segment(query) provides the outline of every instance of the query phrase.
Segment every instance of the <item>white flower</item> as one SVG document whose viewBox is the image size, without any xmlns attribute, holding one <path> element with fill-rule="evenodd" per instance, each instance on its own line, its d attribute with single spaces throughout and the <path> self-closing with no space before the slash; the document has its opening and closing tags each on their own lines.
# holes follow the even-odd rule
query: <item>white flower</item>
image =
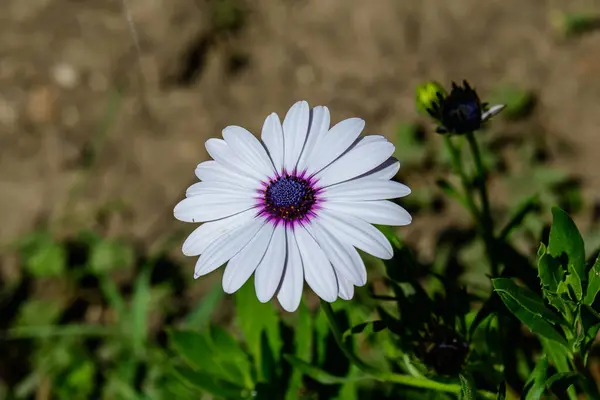
<svg viewBox="0 0 600 400">
<path fill-rule="evenodd" d="M 223 277 L 223 290 L 234 294 L 254 273 L 256 294 L 260 302 L 268 302 L 275 294 L 286 311 L 295 311 L 300 303 L 305 279 L 312 290 L 325 301 L 333 303 L 338 297 L 348 300 L 353 297 L 355 287 L 366 284 L 366 268 L 356 248 L 382 259 L 390 259 L 393 254 L 392 246 L 383 234 L 371 224 L 402 226 L 411 223 L 410 213 L 389 200 L 409 195 L 410 188 L 391 179 L 399 169 L 399 162 L 391 157 L 395 146 L 380 135 L 358 137 L 366 124 L 361 118 L 349 118 L 331 127 L 328 107 L 318 106 L 310 110 L 307 102 L 301 100 L 291 107 L 282 123 L 275 112 L 265 118 L 260 141 L 243 127 L 227 126 L 222 133 L 224 140 L 212 138 L 206 142 L 206 149 L 213 159 L 197 165 L 196 175 L 201 181 L 188 187 L 185 198 L 173 208 L 175 217 L 181 221 L 203 223 L 184 242 L 182 250 L 186 256 L 199 256 L 195 268 L 195 278 L 205 275 L 227 263 Z"/>
</svg>

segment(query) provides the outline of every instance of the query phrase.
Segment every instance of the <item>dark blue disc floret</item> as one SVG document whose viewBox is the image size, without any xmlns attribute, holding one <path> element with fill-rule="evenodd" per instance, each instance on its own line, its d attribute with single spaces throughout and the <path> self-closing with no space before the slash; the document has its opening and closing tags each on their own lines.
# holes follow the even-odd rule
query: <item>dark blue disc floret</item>
<svg viewBox="0 0 600 400">
<path fill-rule="evenodd" d="M 285 174 L 269 183 L 264 191 L 264 207 L 263 212 L 267 214 L 272 218 L 289 222 L 301 220 L 310 212 L 316 202 L 316 192 L 309 180 L 296 176 Z"/>
</svg>

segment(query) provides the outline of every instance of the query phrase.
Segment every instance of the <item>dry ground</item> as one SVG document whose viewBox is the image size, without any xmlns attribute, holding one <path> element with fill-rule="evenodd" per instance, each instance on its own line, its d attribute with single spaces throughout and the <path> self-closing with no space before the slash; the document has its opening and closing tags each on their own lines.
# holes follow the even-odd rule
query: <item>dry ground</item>
<svg viewBox="0 0 600 400">
<path fill-rule="evenodd" d="M 281 115 L 299 98 L 331 107 L 333 121 L 357 115 L 367 120 L 367 132 L 391 134 L 398 120 L 414 120 L 413 89 L 421 80 L 434 79 L 445 82 L 467 78 L 484 94 L 498 83 L 511 83 L 539 94 L 539 104 L 528 124 L 552 137 L 566 140 L 571 147 L 556 162 L 582 178 L 587 199 L 600 199 L 600 175 L 597 171 L 597 154 L 600 147 L 600 32 L 569 40 L 559 37 L 549 20 L 551 10 L 577 10 L 600 11 L 600 3 L 594 0 L 370 0 L 247 0 L 242 18 L 220 9 L 221 22 L 215 24 L 215 0 L 127 0 L 141 41 L 141 73 L 121 0 L 4 0 L 0 19 L 0 243 L 6 243 L 33 228 L 40 221 L 63 223 L 65 215 L 73 228 L 94 224 L 96 211 L 107 206 L 119 210 L 109 224 L 112 234 L 124 234 L 150 244 L 178 229 L 192 229 L 172 219 L 172 208 L 193 178 L 194 165 L 206 158 L 203 142 L 229 124 L 242 125 L 258 133 L 265 116 L 274 110 Z M 95 156 L 92 169 L 84 167 L 91 153 Z M 411 229 L 419 230 L 419 220 Z"/>
</svg>

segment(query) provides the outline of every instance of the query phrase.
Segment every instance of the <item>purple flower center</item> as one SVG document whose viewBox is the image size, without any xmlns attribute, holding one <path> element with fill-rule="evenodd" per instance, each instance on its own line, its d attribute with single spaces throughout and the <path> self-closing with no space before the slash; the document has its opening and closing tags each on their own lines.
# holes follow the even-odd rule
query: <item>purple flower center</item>
<svg viewBox="0 0 600 400">
<path fill-rule="evenodd" d="M 283 175 L 268 182 L 265 189 L 263 191 L 262 206 L 261 214 L 265 215 L 271 220 L 278 222 L 291 223 L 307 219 L 317 202 L 317 195 L 319 190 L 314 188 L 313 184 L 310 179 L 307 179 L 302 176 L 297 176 L 284 173 Z"/>
</svg>

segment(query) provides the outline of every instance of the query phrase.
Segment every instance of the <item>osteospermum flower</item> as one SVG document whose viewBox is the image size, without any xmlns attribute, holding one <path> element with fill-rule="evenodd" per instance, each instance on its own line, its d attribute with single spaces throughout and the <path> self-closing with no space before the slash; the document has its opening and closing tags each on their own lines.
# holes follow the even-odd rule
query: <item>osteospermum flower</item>
<svg viewBox="0 0 600 400">
<path fill-rule="evenodd" d="M 243 127 L 229 126 L 222 131 L 223 139 L 209 139 L 205 146 L 213 160 L 202 162 L 196 169 L 196 175 L 201 181 L 187 188 L 186 198 L 176 205 L 173 215 L 181 221 L 203 223 L 184 242 L 182 252 L 188 256 L 199 256 L 195 268 L 195 278 L 208 274 L 227 262 L 222 282 L 225 293 L 234 293 L 254 274 L 256 294 L 260 302 L 268 302 L 275 294 L 284 310 L 295 311 L 301 300 L 304 282 L 324 301 L 333 302 L 339 297 L 347 300 L 353 298 L 354 286 L 364 286 L 367 276 L 365 266 L 356 248 L 381 259 L 390 259 L 393 254 L 392 246 L 383 234 L 371 224 L 379 224 L 399 226 L 410 224 L 411 216 L 402 207 L 388 200 L 408 195 L 410 188 L 392 180 L 399 168 L 399 162 L 391 157 L 395 146 L 380 135 L 359 137 L 366 123 L 361 119 L 352 118 L 344 120 L 330 128 L 330 114 L 326 107 L 319 106 L 310 110 L 307 102 L 301 101 L 291 107 L 282 123 L 274 112 L 265 119 L 260 141 Z"/>
</svg>

